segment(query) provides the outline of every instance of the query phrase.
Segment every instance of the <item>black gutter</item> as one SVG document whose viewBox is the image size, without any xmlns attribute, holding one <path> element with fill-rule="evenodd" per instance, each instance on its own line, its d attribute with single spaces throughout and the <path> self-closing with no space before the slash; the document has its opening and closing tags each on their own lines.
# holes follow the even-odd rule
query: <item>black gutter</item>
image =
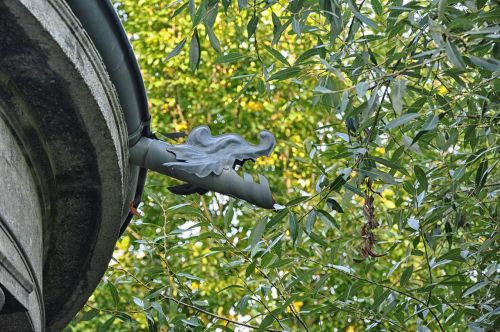
<svg viewBox="0 0 500 332">
<path fill-rule="evenodd" d="M 141 136 L 151 137 L 149 125 L 150 119 L 146 92 L 139 67 L 134 53 L 122 24 L 111 2 L 107 0 L 67 0 L 68 4 L 81 23 L 96 47 L 104 63 L 112 81 L 115 86 L 126 121 L 129 137 L 129 145 L 133 146 Z"/>
<path fill-rule="evenodd" d="M 104 63 L 111 80 L 115 87 L 124 116 L 128 132 L 128 141 L 129 147 L 134 146 L 142 136 L 152 137 L 150 126 L 150 117 L 146 92 L 140 70 L 130 42 L 113 5 L 109 0 L 66 0 L 71 9 L 80 22 L 94 44 Z M 133 204 L 136 208 L 139 203 L 144 187 L 147 170 L 130 164 L 130 176 L 138 173 L 135 193 L 129 193 L 128 198 L 132 197 Z M 130 212 L 122 222 L 120 234 L 122 234 L 133 216 Z"/>
</svg>

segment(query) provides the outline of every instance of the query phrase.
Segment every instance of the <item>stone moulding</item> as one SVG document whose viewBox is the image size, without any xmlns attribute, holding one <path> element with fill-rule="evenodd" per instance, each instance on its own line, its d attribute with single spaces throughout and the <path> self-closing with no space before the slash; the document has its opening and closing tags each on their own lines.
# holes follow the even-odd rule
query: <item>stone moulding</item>
<svg viewBox="0 0 500 332">
<path fill-rule="evenodd" d="M 10 307 L 5 309 L 15 313 L 17 307 L 30 308 L 30 302 L 34 300 L 38 304 L 36 307 L 37 313 L 34 312 L 30 315 L 25 313 L 17 314 L 11 313 L 18 322 L 18 327 L 28 327 L 34 329 L 40 329 L 42 325 L 36 326 L 38 322 L 34 322 L 32 316 L 44 318 L 44 308 L 42 298 L 42 290 L 34 268 L 29 259 L 29 256 L 23 248 L 23 246 L 17 239 L 3 215 L 0 212 L 0 282 L 3 286 L 4 290 L 0 289 L 4 297 L 4 301 L 0 305 L 0 312 L 5 304 L 5 294 L 7 294 L 7 303 Z"/>
<path fill-rule="evenodd" d="M 124 101 L 118 96 L 115 82 L 110 77 L 108 68 L 94 42 L 66 2 L 61 0 L 0 0 L 0 120 L 13 140 L 0 154 L 0 177 L 16 171 L 16 162 L 26 164 L 30 175 L 26 180 L 35 190 L 28 192 L 26 186 L 20 184 L 16 190 L 27 199 L 20 199 L 13 205 L 9 196 L 0 194 L 0 212 L 10 212 L 2 223 L 14 227 L 10 238 L 17 240 L 26 252 L 25 263 L 33 265 L 34 280 L 29 278 L 21 259 L 17 259 L 14 249 L 3 240 L 0 249 L 0 270 L 11 277 L 19 272 L 27 279 L 17 276 L 17 288 L 0 277 L 0 285 L 7 293 L 21 299 L 26 279 L 33 285 L 42 311 L 38 316 L 26 308 L 34 331 L 61 331 L 82 307 L 97 285 L 107 267 L 122 227 L 129 217 L 129 202 L 140 193 L 145 171 L 128 163 L 129 130 L 123 111 Z M 1 331 L 20 331 L 10 315 L 0 312 Z M 32 201 L 41 218 L 21 218 L 15 213 L 26 209 L 26 200 Z M 40 229 L 42 234 L 37 235 L 27 232 L 30 222 L 32 230 Z M 13 155 L 9 147 L 14 144 L 19 147 Z M 33 246 L 37 238 L 41 247 Z M 86 0 L 89 4 L 102 2 Z M 17 183 L 9 183 L 14 189 Z"/>
</svg>

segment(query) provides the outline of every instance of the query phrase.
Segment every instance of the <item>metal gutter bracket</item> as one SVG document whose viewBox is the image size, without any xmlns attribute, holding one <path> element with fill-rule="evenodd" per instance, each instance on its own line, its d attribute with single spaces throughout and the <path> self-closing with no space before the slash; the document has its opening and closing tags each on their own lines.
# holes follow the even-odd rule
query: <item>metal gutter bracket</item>
<svg viewBox="0 0 500 332">
<path fill-rule="evenodd" d="M 210 190 L 247 201 L 257 206 L 272 210 L 275 203 L 267 179 L 259 174 L 259 183 L 255 182 L 250 174 L 244 173 L 242 178 L 236 171 L 237 166 L 242 166 L 246 160 L 254 160 L 262 156 L 269 156 L 274 148 L 276 143 L 274 136 L 269 131 L 261 131 L 260 136 L 260 144 L 254 145 L 249 143 L 239 135 L 231 134 L 212 136 L 210 130 L 207 126 L 200 126 L 193 129 L 184 144 L 171 144 L 155 139 L 143 137 L 130 149 L 130 161 L 134 164 L 186 182 L 185 184 L 168 188 L 172 193 L 185 195 L 195 193 L 203 194 Z"/>
</svg>

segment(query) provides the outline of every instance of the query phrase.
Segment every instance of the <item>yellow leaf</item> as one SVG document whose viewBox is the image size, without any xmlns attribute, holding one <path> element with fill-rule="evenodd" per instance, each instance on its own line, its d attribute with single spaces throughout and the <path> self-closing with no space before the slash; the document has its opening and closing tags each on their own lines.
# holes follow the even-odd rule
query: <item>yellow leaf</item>
<svg viewBox="0 0 500 332">
<path fill-rule="evenodd" d="M 127 236 L 125 236 L 119 241 L 118 241 L 116 246 L 117 248 L 125 251 L 126 250 L 127 250 L 130 244 L 130 238 L 127 234 Z"/>
<path fill-rule="evenodd" d="M 441 86 L 438 91 L 438 92 L 440 95 L 444 95 L 449 92 L 447 88 L 445 86 Z"/>
</svg>

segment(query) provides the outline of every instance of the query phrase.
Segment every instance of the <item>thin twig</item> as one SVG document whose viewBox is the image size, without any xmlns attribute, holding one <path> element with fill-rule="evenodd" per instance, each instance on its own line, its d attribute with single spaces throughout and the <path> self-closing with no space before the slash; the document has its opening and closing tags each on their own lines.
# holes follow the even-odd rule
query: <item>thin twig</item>
<svg viewBox="0 0 500 332">
<path fill-rule="evenodd" d="M 252 325 L 236 321 L 232 319 L 221 316 L 191 304 L 186 303 L 167 295 L 161 294 L 159 295 L 164 299 L 169 300 L 186 307 L 190 308 L 207 315 L 214 318 L 233 324 L 253 329 L 259 329 L 259 327 Z M 123 272 L 127 274 L 133 278 L 137 282 L 144 287 L 149 290 L 151 290 L 151 288 L 143 282 L 136 276 L 126 269 L 120 266 L 121 267 L 114 267 L 114 268 Z M 265 331 L 276 332 L 280 332 L 280 330 L 270 329 L 265 329 Z"/>
</svg>

